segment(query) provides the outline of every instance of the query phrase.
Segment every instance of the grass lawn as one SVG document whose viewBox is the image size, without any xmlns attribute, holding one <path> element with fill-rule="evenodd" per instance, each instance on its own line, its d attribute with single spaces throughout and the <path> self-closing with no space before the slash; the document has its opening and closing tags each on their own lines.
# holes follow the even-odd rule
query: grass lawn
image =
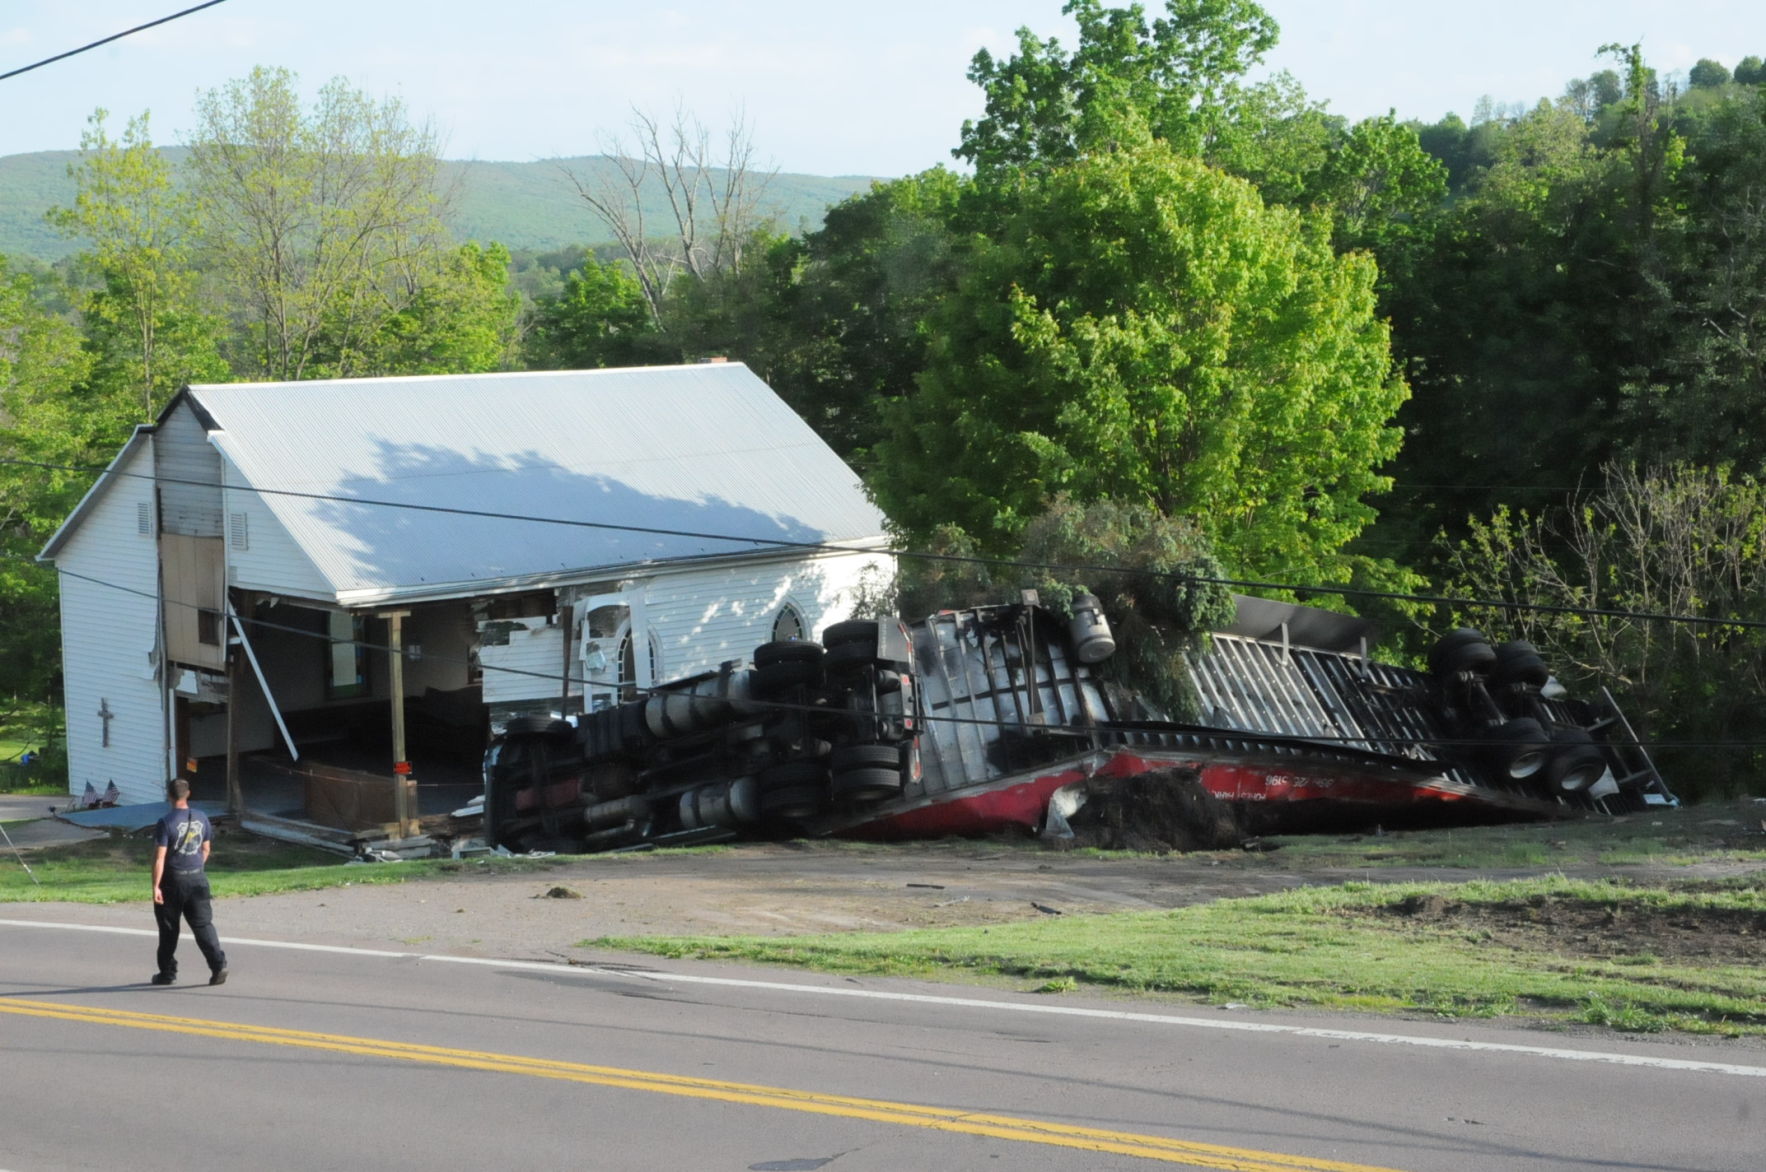
<svg viewBox="0 0 1766 1172">
<path fill-rule="evenodd" d="M 1676 1030 L 1720 1034 L 1766 1034 L 1766 971 L 1756 961 L 1746 934 L 1766 930 L 1766 884 L 1679 891 L 1549 878 L 1500 883 L 1374 885 L 1358 882 L 1156 912 L 1064 917 L 986 927 L 820 936 L 700 938 L 606 937 L 582 942 L 583 947 L 804 967 L 829 972 L 1005 982 L 1055 994 L 1080 988 L 1178 995 L 1208 1003 L 1477 1017 L 1514 1015 L 1558 1023 L 1588 1023 L 1640 1031 Z M 1570 925 L 1585 911 L 1616 922 L 1697 921 L 1705 932 L 1728 930 L 1742 935 L 1734 949 L 1711 956 L 1624 951 L 1606 955 L 1577 941 Z"/>
</svg>

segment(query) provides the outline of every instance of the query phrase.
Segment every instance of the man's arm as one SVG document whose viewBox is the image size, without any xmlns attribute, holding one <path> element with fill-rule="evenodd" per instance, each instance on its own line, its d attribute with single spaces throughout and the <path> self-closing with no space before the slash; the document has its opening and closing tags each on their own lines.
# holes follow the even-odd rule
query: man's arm
<svg viewBox="0 0 1766 1172">
<path fill-rule="evenodd" d="M 154 904 L 163 904 L 164 898 L 160 886 L 164 871 L 167 849 L 164 845 L 156 846 L 152 869 L 153 899 Z"/>
</svg>

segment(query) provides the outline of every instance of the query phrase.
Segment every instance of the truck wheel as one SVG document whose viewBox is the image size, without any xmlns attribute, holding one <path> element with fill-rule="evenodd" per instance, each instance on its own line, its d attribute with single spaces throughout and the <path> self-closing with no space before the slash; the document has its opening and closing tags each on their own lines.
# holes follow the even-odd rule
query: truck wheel
<svg viewBox="0 0 1766 1172">
<path fill-rule="evenodd" d="M 821 641 L 830 653 L 842 647 L 857 647 L 862 649 L 861 659 L 871 659 L 876 657 L 878 641 L 878 623 L 873 620 L 848 620 L 831 625 L 823 631 Z"/>
<path fill-rule="evenodd" d="M 834 800 L 856 803 L 866 803 L 880 801 L 900 794 L 902 785 L 901 773 L 898 768 L 858 768 L 834 775 L 831 785 Z"/>
<path fill-rule="evenodd" d="M 1554 749 L 1547 771 L 1548 784 L 1555 795 L 1572 796 L 1582 793 L 1598 781 L 1607 768 L 1605 756 L 1588 732 L 1579 728 L 1559 728 L 1551 733 Z"/>
<path fill-rule="evenodd" d="M 1514 782 L 1532 781 L 1544 770 L 1551 755 L 1551 742 L 1542 725 L 1533 718 L 1518 718 L 1505 723 L 1488 734 L 1494 743 L 1490 751 L 1489 759 L 1492 770 L 1500 780 Z"/>
<path fill-rule="evenodd" d="M 833 750 L 830 760 L 830 767 L 833 773 L 840 774 L 857 769 L 885 768 L 897 771 L 900 765 L 900 749 L 897 745 L 864 743 L 841 746 Z"/>
<path fill-rule="evenodd" d="M 789 640 L 770 642 L 759 646 L 754 650 L 753 661 L 758 669 L 774 664 L 805 662 L 820 663 L 824 652 L 821 644 L 809 641 Z"/>
<path fill-rule="evenodd" d="M 1483 652 L 1470 652 L 1463 656 L 1456 655 L 1462 648 L 1481 647 L 1488 651 L 1490 642 L 1481 632 L 1470 628 L 1459 628 L 1440 638 L 1433 646 L 1428 657 L 1428 665 L 1432 674 L 1440 675 L 1465 670 L 1482 670 L 1495 660 L 1493 656 L 1485 656 Z M 1477 667 L 1470 662 L 1465 666 L 1452 666 L 1449 662 L 1450 656 L 1456 662 L 1467 660 L 1476 661 Z"/>
<path fill-rule="evenodd" d="M 846 672 L 875 662 L 875 643 L 874 639 L 869 642 L 859 641 L 850 641 L 830 647 L 826 654 L 825 660 L 828 671 L 832 673 Z"/>
<path fill-rule="evenodd" d="M 1494 649 L 1495 665 L 1491 672 L 1492 682 L 1498 685 L 1521 684 L 1541 687 L 1550 679 L 1550 671 L 1534 645 L 1524 641 L 1514 641 L 1499 645 Z"/>
</svg>

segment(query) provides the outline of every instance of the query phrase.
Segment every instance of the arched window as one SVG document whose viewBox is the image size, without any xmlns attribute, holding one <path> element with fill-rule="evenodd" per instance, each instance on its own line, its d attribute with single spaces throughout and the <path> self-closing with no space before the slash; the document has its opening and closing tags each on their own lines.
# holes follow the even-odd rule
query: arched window
<svg viewBox="0 0 1766 1172">
<path fill-rule="evenodd" d="M 776 616 L 772 629 L 772 642 L 801 640 L 807 637 L 807 631 L 802 615 L 792 603 L 787 602 Z"/>
<path fill-rule="evenodd" d="M 630 624 L 622 625 L 618 647 L 618 684 L 621 701 L 629 701 L 639 697 L 635 653 Z M 648 640 L 650 682 L 655 683 L 661 680 L 662 663 L 657 642 L 653 633 Z"/>
</svg>

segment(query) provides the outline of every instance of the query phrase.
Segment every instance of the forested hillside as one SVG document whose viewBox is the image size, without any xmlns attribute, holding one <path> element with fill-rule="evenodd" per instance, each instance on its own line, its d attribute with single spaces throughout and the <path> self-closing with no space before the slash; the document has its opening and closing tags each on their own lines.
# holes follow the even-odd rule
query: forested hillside
<svg viewBox="0 0 1766 1172">
<path fill-rule="evenodd" d="M 496 241 L 513 251 L 545 251 L 573 245 L 599 245 L 613 242 L 607 228 L 586 211 L 565 172 L 594 176 L 614 165 L 602 156 L 520 162 L 445 160 L 438 169 L 438 185 L 455 196 L 444 218 L 454 235 L 464 240 Z M 54 262 L 79 250 L 80 242 L 51 228 L 44 216 L 52 207 L 69 204 L 77 189 L 66 168 L 80 159 L 78 150 L 0 156 L 0 255 Z M 865 189 L 871 180 L 863 177 L 830 177 L 777 173 L 767 182 L 767 211 L 782 225 L 792 229 L 816 227 L 828 206 Z M 175 171 L 187 153 L 181 147 L 160 147 Z M 665 213 L 661 191 L 649 195 L 651 214 Z"/>
<path fill-rule="evenodd" d="M 852 193 L 826 211 L 781 212 L 740 149 L 710 160 L 679 127 L 652 127 L 643 158 L 672 201 L 634 184 L 635 171 L 577 169 L 558 194 L 581 230 L 542 239 L 541 197 L 517 197 L 520 171 L 481 166 L 478 197 L 447 202 L 451 174 L 397 105 L 335 84 L 272 134 L 262 112 L 292 106 L 288 77 L 268 68 L 206 97 L 185 155 L 155 151 L 145 122 L 95 127 L 52 227 L 78 251 L 53 271 L 16 255 L 0 271 L 1 692 L 54 696 L 53 576 L 28 560 L 134 423 L 151 417 L 182 382 L 644 364 L 722 355 L 748 362 L 862 473 L 908 549 L 972 559 L 906 562 L 903 606 L 922 609 L 1038 588 L 1055 603 L 1083 585 L 1101 594 L 1127 634 L 1123 676 L 1182 710 L 1175 666 L 1185 640 L 1219 620 L 1219 587 L 1238 584 L 1373 615 L 1412 653 L 1459 623 L 1535 642 L 1561 674 L 1622 691 L 1672 781 L 1686 795 L 1766 791 L 1766 486 L 1766 71 L 1757 57 L 1664 77 L 1632 46 L 1606 45 L 1599 70 L 1537 100 L 1426 124 L 1335 117 L 1291 77 L 1248 80 L 1280 31 L 1254 0 L 1168 0 L 1156 9 L 1073 0 L 1074 45 L 1023 30 L 1011 56 L 973 59 L 985 114 L 951 132 L 956 164 L 876 184 L 803 190 L 799 209 Z M 254 192 L 311 192 L 308 215 L 274 222 Z M 351 131 L 345 150 L 315 135 L 319 124 Z"/>
</svg>

